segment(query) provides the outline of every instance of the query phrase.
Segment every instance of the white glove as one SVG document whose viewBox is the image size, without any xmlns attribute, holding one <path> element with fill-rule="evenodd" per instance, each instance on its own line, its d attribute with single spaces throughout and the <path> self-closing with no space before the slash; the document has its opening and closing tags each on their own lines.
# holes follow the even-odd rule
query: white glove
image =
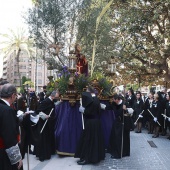
<svg viewBox="0 0 170 170">
<path fill-rule="evenodd" d="M 23 116 L 24 112 L 20 110 L 18 110 L 17 113 L 17 117 Z"/>
<path fill-rule="evenodd" d="M 128 113 L 132 115 L 134 111 L 132 108 L 127 108 L 128 112 Z"/>
<path fill-rule="evenodd" d="M 56 106 L 60 104 L 62 101 L 58 101 L 54 103 Z"/>
<path fill-rule="evenodd" d="M 143 118 L 143 116 L 141 115 L 139 115 L 139 118 Z"/>
<path fill-rule="evenodd" d="M 166 121 L 167 116 L 166 118 L 166 115 L 162 114 L 162 115 Z"/>
<path fill-rule="evenodd" d="M 82 106 L 79 107 L 79 112 L 84 113 L 85 108 Z"/>
<path fill-rule="evenodd" d="M 19 110 L 17 112 L 17 116 L 20 122 L 22 122 L 23 121 L 24 113 L 23 111 Z"/>
<path fill-rule="evenodd" d="M 105 110 L 106 106 L 105 104 L 100 103 L 101 109 Z"/>
<path fill-rule="evenodd" d="M 39 115 L 39 117 L 43 119 L 44 120 L 48 118 L 48 114 L 47 116 L 44 112 L 40 112 Z"/>
<path fill-rule="evenodd" d="M 157 118 L 155 117 L 154 116 L 154 121 L 157 122 Z"/>
<path fill-rule="evenodd" d="M 24 113 L 31 114 L 29 113 L 34 113 L 34 111 L 30 110 L 31 111 L 27 111 Z"/>
<path fill-rule="evenodd" d="M 170 118 L 168 118 L 169 123 L 170 122 Z"/>
</svg>

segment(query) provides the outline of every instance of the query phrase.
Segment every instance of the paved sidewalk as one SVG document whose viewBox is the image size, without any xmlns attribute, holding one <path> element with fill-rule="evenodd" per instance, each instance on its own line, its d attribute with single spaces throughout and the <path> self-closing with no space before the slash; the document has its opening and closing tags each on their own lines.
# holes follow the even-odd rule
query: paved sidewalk
<svg viewBox="0 0 170 170">
<path fill-rule="evenodd" d="M 166 139 L 168 137 L 166 136 L 161 136 L 158 138 L 152 138 L 152 135 L 147 134 L 147 133 L 144 129 L 143 133 L 139 134 L 134 132 L 131 132 L 131 156 L 129 157 L 125 157 L 121 159 L 112 159 L 110 158 L 110 154 L 106 154 L 106 156 L 105 160 L 100 162 L 99 164 L 91 165 L 85 165 L 83 166 L 77 165 L 76 161 L 79 160 L 72 157 L 61 157 L 57 155 L 54 155 L 51 159 L 47 161 L 41 162 L 34 157 L 36 156 L 30 155 L 30 170 L 116 170 L 114 169 L 122 170 L 126 169 L 127 170 L 169 170 L 170 168 L 170 140 Z M 148 141 L 152 141 L 157 147 L 158 148 L 151 147 L 151 146 L 148 142 Z M 24 170 L 27 170 L 26 157 L 24 160 Z"/>
</svg>

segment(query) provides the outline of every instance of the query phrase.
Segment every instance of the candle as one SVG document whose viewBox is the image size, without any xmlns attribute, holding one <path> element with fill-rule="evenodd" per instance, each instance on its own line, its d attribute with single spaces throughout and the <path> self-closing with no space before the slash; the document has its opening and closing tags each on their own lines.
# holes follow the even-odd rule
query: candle
<svg viewBox="0 0 170 170">
<path fill-rule="evenodd" d="M 72 64 L 71 68 L 74 68 L 74 63 L 72 62 L 74 62 L 72 58 L 71 60 L 71 64 Z"/>
</svg>

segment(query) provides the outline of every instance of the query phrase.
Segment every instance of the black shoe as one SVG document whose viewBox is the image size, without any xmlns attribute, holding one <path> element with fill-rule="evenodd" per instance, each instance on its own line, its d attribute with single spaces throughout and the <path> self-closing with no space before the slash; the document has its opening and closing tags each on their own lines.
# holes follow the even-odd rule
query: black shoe
<svg viewBox="0 0 170 170">
<path fill-rule="evenodd" d="M 166 135 L 166 132 L 162 132 L 161 135 L 164 136 Z"/>
<path fill-rule="evenodd" d="M 78 162 L 78 165 L 84 165 L 89 164 L 89 162 L 85 160 L 81 161 L 83 162 Z"/>
<path fill-rule="evenodd" d="M 152 138 L 156 138 L 159 137 L 159 133 L 158 135 L 153 135 Z"/>
<path fill-rule="evenodd" d="M 130 156 L 130 154 L 123 154 L 123 157 Z"/>
<path fill-rule="evenodd" d="M 137 131 L 134 133 L 141 133 L 141 131 Z"/>
<path fill-rule="evenodd" d="M 83 160 L 85 159 L 81 159 L 76 162 L 78 163 L 85 161 Z"/>
<path fill-rule="evenodd" d="M 170 136 L 168 137 L 166 138 L 170 140 Z"/>
<path fill-rule="evenodd" d="M 116 156 L 112 155 L 111 158 L 112 159 L 120 159 L 121 157 Z"/>
<path fill-rule="evenodd" d="M 39 159 L 39 161 L 43 162 L 45 160 L 43 159 Z"/>
</svg>

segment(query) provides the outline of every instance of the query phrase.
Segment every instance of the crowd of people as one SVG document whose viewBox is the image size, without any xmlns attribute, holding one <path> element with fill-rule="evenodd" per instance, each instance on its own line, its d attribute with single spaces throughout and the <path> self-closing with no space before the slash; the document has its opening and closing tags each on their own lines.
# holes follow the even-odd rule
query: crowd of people
<svg viewBox="0 0 170 170">
<path fill-rule="evenodd" d="M 135 129 L 135 133 L 142 133 L 142 127 L 147 126 L 148 132 L 149 134 L 153 134 L 153 138 L 159 137 L 159 134 L 166 135 L 167 130 L 170 126 L 170 92 L 163 91 L 156 93 L 150 92 L 147 97 L 143 98 L 140 90 L 135 93 L 130 88 L 127 93 L 123 96 L 119 94 L 114 94 L 112 102 L 105 104 L 101 103 L 95 93 L 95 89 L 93 87 L 89 86 L 86 91 L 82 93 L 82 101 L 79 110 L 83 116 L 83 130 L 76 148 L 74 157 L 80 159 L 76 162 L 80 165 L 99 162 L 104 159 L 106 150 L 111 154 L 111 158 L 115 159 L 119 159 L 126 156 L 130 156 L 130 131 Z M 10 169 L 8 170 L 22 169 L 22 160 L 25 156 L 25 154 L 33 154 L 41 161 L 47 160 L 51 158 L 51 155 L 55 154 L 56 149 L 55 144 L 54 128 L 55 124 L 55 106 L 61 104 L 59 91 L 54 91 L 47 96 L 46 86 L 43 87 L 43 91 L 37 95 L 35 94 L 34 90 L 30 88 L 26 94 L 18 94 L 15 86 L 3 81 L 0 85 L 0 170 Z M 109 144 L 108 148 L 105 148 L 103 134 L 100 117 L 102 108 L 104 110 L 114 110 L 115 118 L 111 131 Z M 32 145 L 34 146 L 32 151 Z"/>
<path fill-rule="evenodd" d="M 56 153 L 55 152 L 54 124 L 54 109 L 56 101 L 59 97 L 59 91 L 54 91 L 47 97 L 42 94 L 46 94 L 46 87 L 37 97 L 35 93 L 32 88 L 25 94 L 18 94 L 16 89 L 14 85 L 10 84 L 6 81 L 2 81 L 0 84 L 0 130 L 0 170 L 10 170 L 23 169 L 22 160 L 25 156 L 26 152 L 28 154 L 30 153 L 35 154 L 37 158 L 41 161 L 46 159 L 50 159 L 51 155 Z M 31 145 L 34 145 L 34 150 L 31 150 Z"/>
<path fill-rule="evenodd" d="M 165 87 L 162 91 L 155 92 L 151 91 L 148 95 L 143 97 L 140 91 L 137 91 L 135 95 L 132 89 L 129 90 L 126 98 L 127 104 L 127 105 L 130 104 L 131 105 L 127 107 L 131 107 L 134 111 L 133 115 L 132 116 L 132 125 L 135 124 L 132 127 L 132 131 L 136 125 L 136 133 L 141 133 L 142 131 L 142 127 L 146 127 L 148 130 L 148 134 L 153 134 L 152 138 L 158 138 L 160 134 L 164 137 L 167 133 L 167 131 L 170 126 L 170 95 L 169 97 L 170 93 L 169 91 L 168 93 Z M 170 137 L 167 138 L 170 139 Z"/>
</svg>

